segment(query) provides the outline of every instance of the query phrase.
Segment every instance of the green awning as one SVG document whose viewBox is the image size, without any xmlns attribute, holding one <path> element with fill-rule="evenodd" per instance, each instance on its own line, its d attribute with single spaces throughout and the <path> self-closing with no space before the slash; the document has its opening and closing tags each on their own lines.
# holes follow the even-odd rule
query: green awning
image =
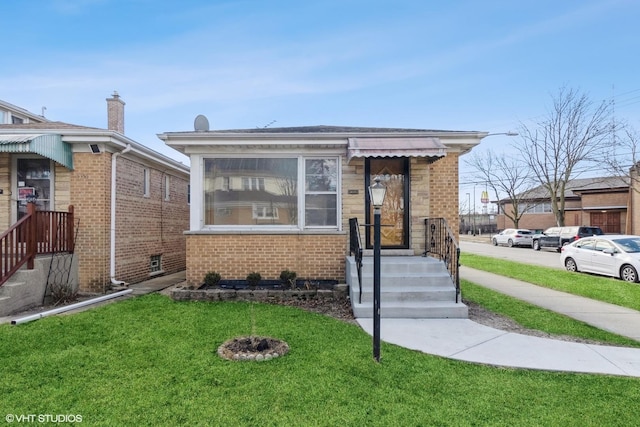
<svg viewBox="0 0 640 427">
<path fill-rule="evenodd" d="M 40 155 L 50 159 L 67 168 L 73 171 L 73 157 L 71 145 L 63 141 L 61 135 L 57 134 L 0 134 L 0 152 L 11 153 L 31 153 Z"/>
</svg>

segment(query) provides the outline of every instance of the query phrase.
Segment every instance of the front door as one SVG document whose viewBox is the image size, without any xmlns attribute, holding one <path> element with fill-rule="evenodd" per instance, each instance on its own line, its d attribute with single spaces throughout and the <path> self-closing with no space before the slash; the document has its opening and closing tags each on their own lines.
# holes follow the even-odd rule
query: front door
<svg viewBox="0 0 640 427">
<path fill-rule="evenodd" d="M 14 158 L 16 172 L 14 198 L 16 205 L 16 215 L 15 220 L 18 220 L 26 214 L 26 208 L 27 202 L 32 201 L 36 203 L 38 210 L 51 210 L 53 180 L 52 163 L 49 159 L 32 156 L 28 157 L 20 157 Z"/>
<path fill-rule="evenodd" d="M 380 181 L 386 188 L 386 193 L 383 205 L 381 209 L 381 247 L 388 249 L 409 249 L 409 158 L 367 158 L 365 164 L 365 178 L 366 220 L 367 224 L 373 224 L 373 208 L 369 199 L 368 189 L 376 177 L 380 177 Z M 366 242 L 367 248 L 373 248 L 373 227 L 369 227 L 366 236 Z"/>
</svg>

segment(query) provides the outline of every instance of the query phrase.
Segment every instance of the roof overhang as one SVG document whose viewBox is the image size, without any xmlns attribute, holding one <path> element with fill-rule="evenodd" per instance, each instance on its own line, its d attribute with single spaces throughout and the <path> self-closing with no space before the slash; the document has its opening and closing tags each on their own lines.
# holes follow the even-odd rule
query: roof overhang
<svg viewBox="0 0 640 427">
<path fill-rule="evenodd" d="M 438 138 L 431 137 L 395 138 L 363 138 L 348 138 L 347 155 L 348 161 L 356 157 L 423 157 L 435 159 L 446 156 L 447 148 Z"/>
<path fill-rule="evenodd" d="M 0 136 L 0 152 L 11 153 L 34 153 L 50 159 L 73 171 L 73 157 L 71 145 L 63 141 L 60 134 L 6 134 Z"/>
</svg>

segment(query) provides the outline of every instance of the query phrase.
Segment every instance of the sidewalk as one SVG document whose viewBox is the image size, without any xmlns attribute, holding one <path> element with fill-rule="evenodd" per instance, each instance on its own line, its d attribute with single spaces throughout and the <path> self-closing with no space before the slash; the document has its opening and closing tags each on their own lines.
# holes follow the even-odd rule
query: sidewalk
<svg viewBox="0 0 640 427">
<path fill-rule="evenodd" d="M 603 374 L 640 377 L 640 349 L 577 343 L 518 334 L 499 330 L 479 324 L 467 319 L 386 319 L 381 319 L 381 339 L 386 342 L 426 353 L 459 360 L 498 366 L 567 372 Z M 461 277 L 480 285 L 582 321 L 599 328 L 640 341 L 640 312 L 549 289 L 466 267 L 460 267 Z M 373 335 L 373 319 L 356 319 L 361 327 L 369 334 Z"/>
<path fill-rule="evenodd" d="M 460 276 L 479 285 L 519 299 L 540 307 L 565 315 L 606 331 L 640 341 L 640 312 L 623 307 L 582 297 L 559 291 L 554 290 L 464 266 L 460 266 Z"/>
</svg>

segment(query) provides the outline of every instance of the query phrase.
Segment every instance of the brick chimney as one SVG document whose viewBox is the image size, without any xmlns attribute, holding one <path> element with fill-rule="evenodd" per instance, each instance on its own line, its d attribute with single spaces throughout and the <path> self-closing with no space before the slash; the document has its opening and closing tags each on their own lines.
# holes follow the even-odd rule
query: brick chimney
<svg viewBox="0 0 640 427">
<path fill-rule="evenodd" d="M 108 108 L 108 130 L 116 131 L 124 135 L 124 107 L 125 103 L 121 100 L 119 95 L 117 91 L 114 91 L 112 97 L 106 99 Z"/>
</svg>

